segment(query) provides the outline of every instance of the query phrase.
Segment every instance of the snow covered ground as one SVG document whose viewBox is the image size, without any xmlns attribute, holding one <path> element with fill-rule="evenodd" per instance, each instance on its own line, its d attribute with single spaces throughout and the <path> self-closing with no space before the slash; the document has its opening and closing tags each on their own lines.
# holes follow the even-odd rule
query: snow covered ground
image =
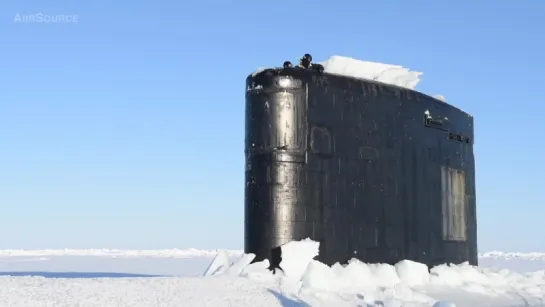
<svg viewBox="0 0 545 307">
<path fill-rule="evenodd" d="M 332 269 L 312 260 L 316 246 L 303 247 L 292 244 L 291 249 L 286 250 L 285 274 L 272 274 L 263 269 L 263 264 L 246 266 L 251 257 L 239 258 L 242 252 L 230 251 L 218 260 L 210 271 L 220 273 L 212 276 L 201 277 L 211 263 L 218 251 L 176 250 L 148 251 L 76 250 L 0 251 L 0 272 L 16 272 L 20 275 L 26 274 L 69 277 L 113 276 L 117 273 L 145 275 L 160 275 L 164 277 L 88 278 L 52 278 L 21 276 L 0 276 L 0 306 L 136 306 L 238 306 L 336 306 L 435 306 L 448 306 L 447 302 L 452 302 L 459 306 L 545 306 L 545 254 L 485 253 L 480 255 L 480 267 L 460 266 L 435 268 L 430 274 L 416 263 L 406 262 L 396 266 L 378 265 L 366 265 L 357 261 L 345 268 L 337 266 Z M 238 259 L 242 260 L 229 269 L 229 264 Z"/>
<path fill-rule="evenodd" d="M 217 250 L 176 249 L 162 250 L 127 250 L 93 249 L 77 250 L 66 249 L 62 250 L 0 250 L 0 272 L 40 272 L 49 275 L 53 272 L 73 273 L 70 275 L 77 276 L 79 272 L 94 273 L 104 273 L 103 276 L 112 275 L 107 273 L 113 273 L 147 275 L 178 276 L 194 276 L 201 275 L 210 261 L 218 252 Z M 227 251 L 231 259 L 240 255 L 243 251 Z"/>
</svg>

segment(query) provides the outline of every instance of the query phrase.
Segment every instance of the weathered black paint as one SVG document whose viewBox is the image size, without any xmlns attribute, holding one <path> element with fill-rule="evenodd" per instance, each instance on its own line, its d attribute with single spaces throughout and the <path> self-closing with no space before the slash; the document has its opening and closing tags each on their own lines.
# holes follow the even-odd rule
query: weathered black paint
<svg viewBox="0 0 545 307">
<path fill-rule="evenodd" d="M 400 87 L 297 68 L 267 69 L 246 79 L 246 128 L 245 145 L 246 167 L 245 208 L 245 252 L 257 254 L 256 260 L 269 259 L 276 265 L 278 256 L 274 249 L 290 241 L 308 238 L 321 242 L 319 260 L 328 264 L 343 262 L 355 257 L 366 262 L 394 263 L 405 258 L 432 265 L 448 262 L 457 263 L 466 261 L 477 265 L 477 237 L 473 143 L 473 118 L 455 107 L 421 93 Z"/>
</svg>

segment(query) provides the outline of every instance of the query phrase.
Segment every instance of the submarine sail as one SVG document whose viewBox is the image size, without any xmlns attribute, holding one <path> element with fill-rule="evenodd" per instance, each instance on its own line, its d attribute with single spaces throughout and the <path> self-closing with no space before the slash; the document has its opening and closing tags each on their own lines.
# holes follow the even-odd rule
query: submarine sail
<svg viewBox="0 0 545 307">
<path fill-rule="evenodd" d="M 383 83 L 323 72 L 323 67 L 309 65 L 293 67 L 288 61 L 282 68 L 271 68 L 248 76 L 246 80 L 245 149 L 246 164 L 245 177 L 245 252 L 256 254 L 256 261 L 269 259 L 274 266 L 280 262 L 279 247 L 287 242 L 308 238 L 320 242 L 320 254 L 316 259 L 330 265 L 356 258 L 369 263 L 393 263 L 407 259 L 431 265 L 466 262 L 477 266 L 477 235 L 473 117 L 445 102 L 413 90 Z"/>
</svg>

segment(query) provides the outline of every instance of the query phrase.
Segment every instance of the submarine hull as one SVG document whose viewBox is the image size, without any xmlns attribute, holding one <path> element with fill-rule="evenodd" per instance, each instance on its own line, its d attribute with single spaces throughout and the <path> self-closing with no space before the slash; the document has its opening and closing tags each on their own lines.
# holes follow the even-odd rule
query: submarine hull
<svg viewBox="0 0 545 307">
<path fill-rule="evenodd" d="M 320 253 L 317 259 L 327 264 L 344 263 L 353 258 L 370 263 L 393 263 L 407 259 L 431 265 L 466 262 L 477 266 L 477 238 L 473 117 L 449 104 L 415 91 L 387 84 L 296 68 L 265 70 L 246 79 L 245 180 L 245 252 L 256 254 L 256 261 L 269 259 L 274 267 L 280 262 L 279 247 L 287 242 L 308 238 L 320 242 Z"/>
</svg>

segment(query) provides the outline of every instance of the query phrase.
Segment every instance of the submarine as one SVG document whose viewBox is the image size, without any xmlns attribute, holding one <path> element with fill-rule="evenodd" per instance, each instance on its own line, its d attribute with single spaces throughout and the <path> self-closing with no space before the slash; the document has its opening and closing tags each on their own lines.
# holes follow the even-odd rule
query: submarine
<svg viewBox="0 0 545 307">
<path fill-rule="evenodd" d="M 245 138 L 244 251 L 256 255 L 254 261 L 269 260 L 272 267 L 278 267 L 281 260 L 280 246 L 289 242 L 309 238 L 320 243 L 319 254 L 316 259 L 326 264 L 346 263 L 353 258 L 369 263 L 384 263 L 393 264 L 406 259 L 434 266 L 439 264 L 468 262 L 478 266 L 474 140 L 474 121 L 473 116 L 443 101 L 414 90 L 376 81 L 329 73 L 319 64 L 313 64 L 311 54 L 306 54 L 295 67 L 288 60 L 280 67 L 264 69 L 246 77 L 245 114 Z"/>
</svg>

